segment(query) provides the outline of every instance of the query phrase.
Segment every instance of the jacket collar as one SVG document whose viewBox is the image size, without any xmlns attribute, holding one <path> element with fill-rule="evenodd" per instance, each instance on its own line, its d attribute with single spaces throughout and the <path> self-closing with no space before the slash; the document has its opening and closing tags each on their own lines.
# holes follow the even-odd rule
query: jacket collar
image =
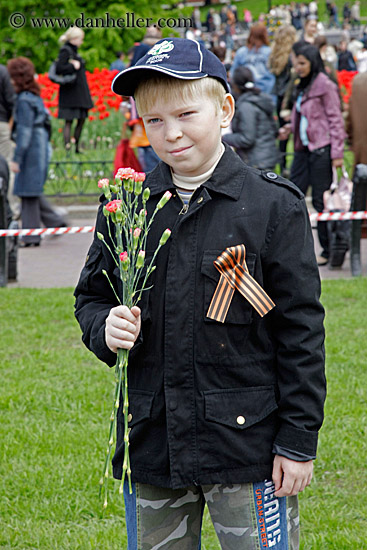
<svg viewBox="0 0 367 550">
<path fill-rule="evenodd" d="M 309 98 L 317 97 L 324 94 L 328 86 L 332 86 L 332 82 L 327 75 L 323 73 L 319 73 L 313 82 L 310 88 L 306 94 L 304 100 L 311 99 Z"/>
<path fill-rule="evenodd" d="M 248 168 L 239 157 L 229 146 L 225 144 L 225 150 L 210 179 L 202 185 L 210 191 L 226 195 L 235 200 L 238 200 L 247 174 Z M 156 168 L 148 175 L 147 182 L 147 186 L 149 186 L 152 196 L 174 188 L 172 180 L 170 167 L 161 161 Z"/>
</svg>

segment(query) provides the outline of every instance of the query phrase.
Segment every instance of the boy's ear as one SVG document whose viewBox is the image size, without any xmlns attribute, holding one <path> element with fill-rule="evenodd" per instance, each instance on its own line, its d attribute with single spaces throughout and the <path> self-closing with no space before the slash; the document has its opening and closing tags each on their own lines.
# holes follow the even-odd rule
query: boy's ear
<svg viewBox="0 0 367 550">
<path fill-rule="evenodd" d="M 224 128 L 228 127 L 234 115 L 235 107 L 235 102 L 233 97 L 231 94 L 227 93 L 224 100 L 222 108 L 222 118 L 221 127 Z"/>
</svg>

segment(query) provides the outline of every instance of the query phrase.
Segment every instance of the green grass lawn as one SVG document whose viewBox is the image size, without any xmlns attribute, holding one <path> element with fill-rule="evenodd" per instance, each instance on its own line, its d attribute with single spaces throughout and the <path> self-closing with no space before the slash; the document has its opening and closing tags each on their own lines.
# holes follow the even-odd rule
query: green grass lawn
<svg viewBox="0 0 367 550">
<path fill-rule="evenodd" d="M 1 317 L 0 348 L 1 381 L 0 392 L 0 548 L 56 550 L 126 550 L 126 540 L 122 503 L 116 482 L 107 510 L 103 514 L 98 496 L 114 380 L 113 373 L 81 345 L 79 329 L 73 317 L 72 289 L 0 289 Z M 367 445 L 366 429 L 367 424 L 366 327 L 364 316 L 367 306 L 367 278 L 323 282 L 323 302 L 327 311 L 327 354 L 328 396 L 325 422 L 321 435 L 314 482 L 301 497 L 302 550 L 359 550 L 367 547 L 365 533 L 367 526 L 367 472 L 366 467 Z M 204 525 L 203 550 L 218 550 L 218 546 L 207 516 Z"/>
</svg>

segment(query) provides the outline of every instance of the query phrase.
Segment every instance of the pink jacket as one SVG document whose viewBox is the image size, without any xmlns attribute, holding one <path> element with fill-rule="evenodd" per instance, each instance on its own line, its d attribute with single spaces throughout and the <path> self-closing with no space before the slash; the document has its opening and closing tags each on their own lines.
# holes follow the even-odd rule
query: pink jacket
<svg viewBox="0 0 367 550">
<path fill-rule="evenodd" d="M 310 151 L 331 145 L 331 159 L 343 158 L 344 142 L 346 135 L 344 128 L 344 123 L 340 107 L 340 101 L 337 86 L 325 73 L 319 73 L 312 84 L 311 87 L 302 99 L 301 106 L 301 114 L 305 116 L 308 121 L 307 134 L 309 142 L 308 147 Z M 295 137 L 295 150 L 299 150 L 303 149 L 299 134 L 296 130 L 297 119 L 296 104 L 294 104 L 292 112 L 291 123 L 292 131 Z"/>
</svg>

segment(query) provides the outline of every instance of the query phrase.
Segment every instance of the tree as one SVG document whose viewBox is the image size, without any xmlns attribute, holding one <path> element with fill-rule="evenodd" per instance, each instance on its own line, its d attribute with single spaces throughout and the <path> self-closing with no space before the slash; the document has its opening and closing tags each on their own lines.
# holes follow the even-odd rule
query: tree
<svg viewBox="0 0 367 550">
<path fill-rule="evenodd" d="M 6 64 L 7 60 L 13 57 L 24 56 L 30 58 L 35 65 L 37 72 L 46 72 L 52 62 L 57 56 L 60 45 L 58 39 L 72 23 L 82 27 L 85 32 L 85 40 L 80 50 L 89 70 L 98 67 L 108 66 L 114 60 L 116 51 L 122 51 L 127 52 L 134 42 L 142 40 L 146 30 L 146 18 L 151 18 L 155 21 L 160 17 L 176 17 L 180 14 L 176 9 L 164 13 L 158 0 L 129 0 L 128 4 L 122 3 L 114 3 L 106 4 L 100 0 L 46 0 L 42 2 L 42 8 L 36 1 L 22 0 L 17 0 L 17 8 L 12 8 L 9 3 L 1 8 L 0 23 L 0 62 Z M 163 29 L 163 36 L 174 33 L 175 29 Z M 121 28 L 123 18 L 130 28 Z M 138 17 L 145 19 L 140 22 L 140 29 L 137 24 Z"/>
</svg>

